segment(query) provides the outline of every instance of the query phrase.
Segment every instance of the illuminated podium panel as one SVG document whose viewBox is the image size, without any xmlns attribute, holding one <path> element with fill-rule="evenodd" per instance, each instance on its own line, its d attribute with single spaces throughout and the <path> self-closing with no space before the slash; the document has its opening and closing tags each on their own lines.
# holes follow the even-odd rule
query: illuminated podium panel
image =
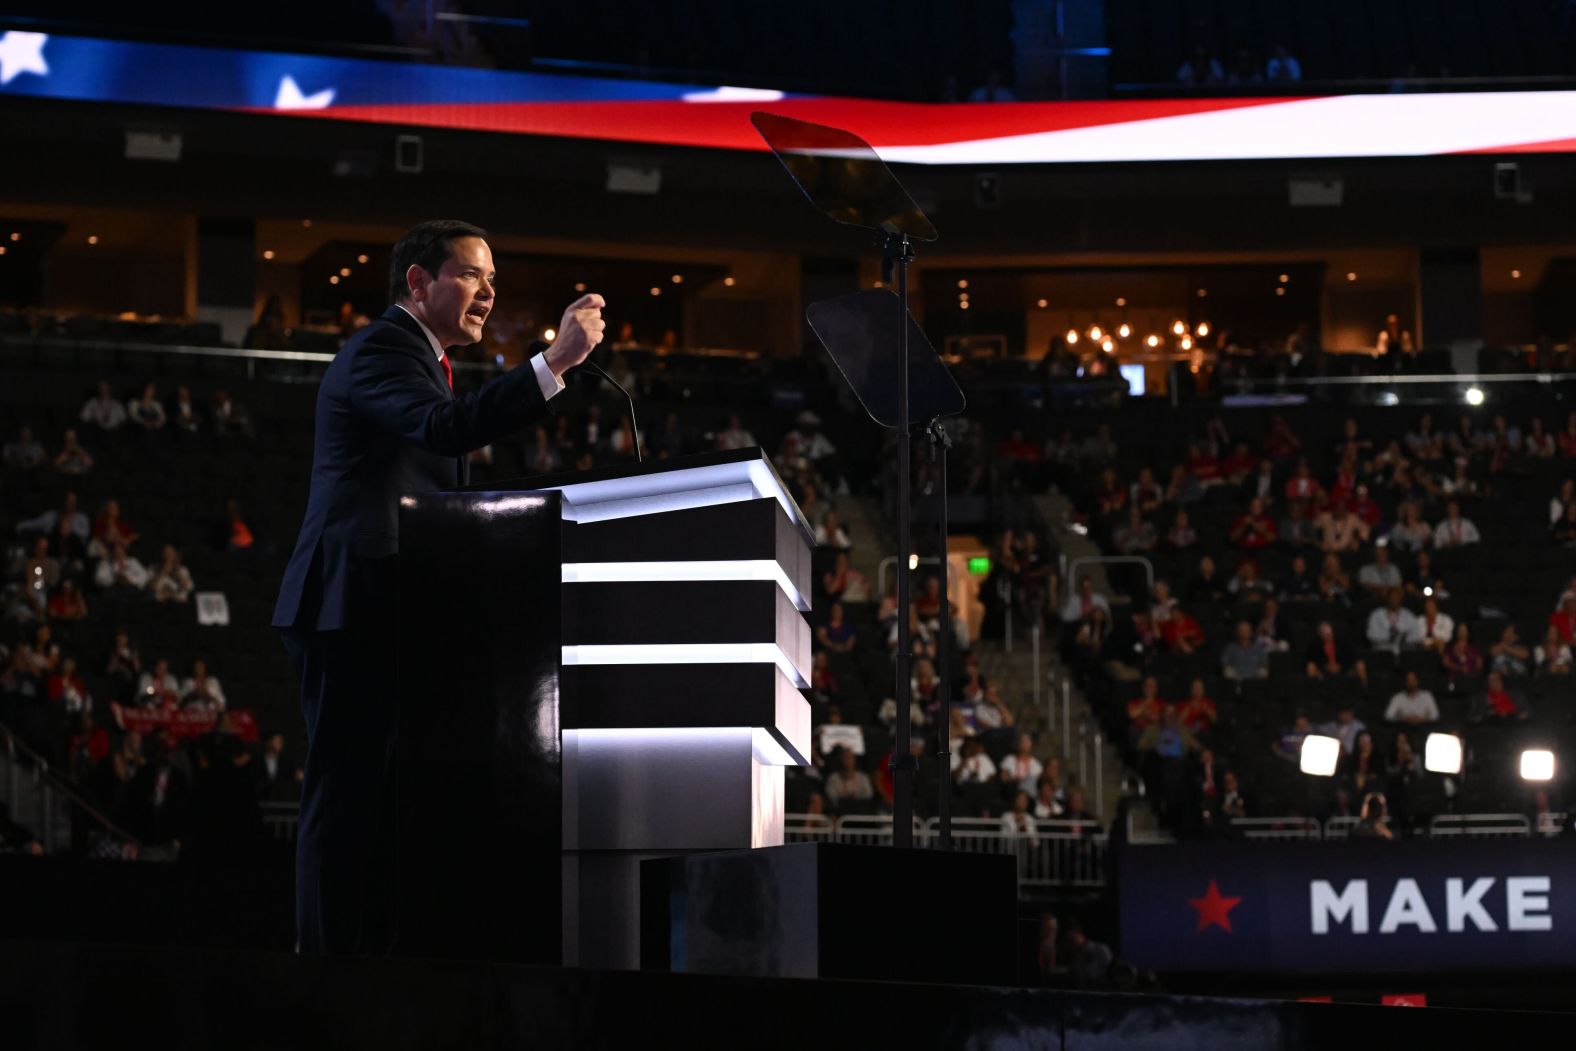
<svg viewBox="0 0 1576 1051">
<path fill-rule="evenodd" d="M 545 934 L 534 932 L 530 954 L 499 953 L 493 938 L 477 935 L 490 957 L 630 969 L 639 965 L 639 863 L 678 853 L 781 845 L 785 767 L 810 762 L 810 713 L 802 693 L 810 671 L 809 595 L 812 537 L 808 524 L 761 451 L 749 449 L 407 499 L 402 513 L 401 600 L 428 611 L 421 619 L 444 623 L 439 642 L 490 637 L 466 675 L 468 690 L 445 701 L 467 710 L 461 740 L 405 732 L 422 721 L 420 697 L 442 687 L 441 663 L 415 627 L 401 642 L 401 917 L 416 916 L 409 950 L 442 955 L 445 928 L 456 955 L 476 951 L 456 925 L 481 922 L 482 907 L 465 902 L 465 872 L 403 855 L 414 814 L 432 821 L 444 804 L 465 809 L 469 829 L 495 821 L 518 845 L 467 848 L 462 859 L 473 868 L 508 861 L 521 889 L 490 906 L 512 912 L 500 926 L 513 929 L 514 911 L 554 928 L 552 959 L 544 953 Z M 530 575 L 534 596 L 552 573 L 551 609 L 538 609 L 540 631 L 512 631 L 501 645 L 482 609 L 495 616 L 509 605 L 507 581 Z M 552 767 L 533 779 L 533 799 L 516 798 L 519 771 L 507 768 L 517 747 L 523 759 Z M 458 520 L 474 531 L 496 521 L 513 539 L 474 545 L 456 544 Z M 511 500 L 538 509 L 531 527 L 544 535 L 529 543 L 511 524 Z M 550 724 L 555 747 L 548 758 L 539 738 Z M 467 580 L 463 593 L 445 594 L 442 581 Z M 466 753 L 487 758 L 466 771 L 459 766 Z M 536 737 L 517 732 L 528 712 Z M 483 689 L 483 682 L 511 682 L 508 689 Z M 508 739 L 485 739 L 493 726 Z M 440 894 L 446 877 L 456 894 Z"/>
</svg>

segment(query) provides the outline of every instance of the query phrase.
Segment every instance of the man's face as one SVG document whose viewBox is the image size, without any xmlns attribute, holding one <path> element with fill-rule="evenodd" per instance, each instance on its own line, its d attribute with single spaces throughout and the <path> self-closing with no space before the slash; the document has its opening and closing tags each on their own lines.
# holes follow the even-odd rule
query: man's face
<svg viewBox="0 0 1576 1051">
<path fill-rule="evenodd" d="M 489 245 L 480 237 L 462 237 L 454 240 L 451 256 L 444 262 L 435 276 L 414 265 L 407 276 L 412 299 L 422 319 L 445 347 L 467 345 L 481 341 L 485 321 L 494 303 L 496 274 Z"/>
</svg>

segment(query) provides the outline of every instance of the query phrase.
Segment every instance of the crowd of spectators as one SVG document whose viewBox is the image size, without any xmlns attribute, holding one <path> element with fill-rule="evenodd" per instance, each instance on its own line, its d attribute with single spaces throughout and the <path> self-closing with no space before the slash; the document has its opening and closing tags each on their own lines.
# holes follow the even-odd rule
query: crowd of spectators
<svg viewBox="0 0 1576 1051">
<path fill-rule="evenodd" d="M 1571 686 L 1571 643 L 1576 625 L 1576 580 L 1561 595 L 1543 594 L 1549 553 L 1576 537 L 1575 484 L 1561 477 L 1576 456 L 1576 415 L 1553 433 L 1541 418 L 1464 411 L 1443 430 L 1424 412 L 1403 432 L 1369 432 L 1354 418 L 1328 428 L 1305 416 L 1301 433 L 1284 416 L 1270 416 L 1259 433 L 1231 434 L 1223 418 L 1211 418 L 1175 456 L 1121 454 L 1102 423 L 1066 459 L 1088 483 L 1075 497 L 1080 522 L 1107 552 L 1147 557 L 1158 573 L 1154 583 L 1111 566 L 1109 595 L 1084 575 L 1062 608 L 1062 651 L 1109 729 L 1144 775 L 1162 818 L 1181 833 L 1229 833 L 1233 816 L 1350 817 L 1359 826 L 1364 810 L 1386 813 L 1367 824 L 1405 835 L 1425 815 L 1454 805 L 1477 769 L 1488 771 L 1510 746 L 1480 732 L 1468 742 L 1482 763 L 1463 778 L 1426 777 L 1420 759 L 1424 734 L 1435 728 L 1482 731 L 1502 725 L 1563 725 Z M 1328 781 L 1297 774 L 1302 738 L 1315 732 L 1339 738 L 1342 756 L 1337 775 Z M 1497 809 L 1527 810 L 1512 784 L 1484 773 L 1475 779 Z M 1066 437 L 1047 443 L 1046 458 L 1066 454 Z"/>
</svg>

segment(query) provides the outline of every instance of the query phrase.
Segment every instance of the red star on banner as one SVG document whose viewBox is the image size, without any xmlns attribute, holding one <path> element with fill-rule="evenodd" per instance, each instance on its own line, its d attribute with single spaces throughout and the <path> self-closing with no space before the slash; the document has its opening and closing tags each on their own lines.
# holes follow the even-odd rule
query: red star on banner
<svg viewBox="0 0 1576 1051">
<path fill-rule="evenodd" d="M 1211 926 L 1218 926 L 1227 932 L 1231 933 L 1230 911 L 1243 901 L 1240 897 L 1225 897 L 1220 892 L 1216 880 L 1212 878 L 1203 897 L 1188 900 L 1188 904 L 1195 909 L 1198 915 L 1197 933 Z"/>
</svg>

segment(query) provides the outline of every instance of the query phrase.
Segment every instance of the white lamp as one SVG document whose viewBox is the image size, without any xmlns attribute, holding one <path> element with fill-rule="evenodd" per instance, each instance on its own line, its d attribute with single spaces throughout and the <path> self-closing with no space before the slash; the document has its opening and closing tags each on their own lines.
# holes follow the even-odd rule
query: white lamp
<svg viewBox="0 0 1576 1051">
<path fill-rule="evenodd" d="M 1341 751 L 1341 743 L 1337 738 L 1321 735 L 1311 734 L 1303 738 L 1300 756 L 1300 768 L 1304 773 L 1316 776 L 1329 777 L 1335 774 Z"/>
<path fill-rule="evenodd" d="M 1425 743 L 1424 765 L 1427 772 L 1452 775 L 1457 775 L 1461 772 L 1463 760 L 1463 750 L 1461 738 L 1453 734 L 1435 732 L 1428 734 Z"/>
</svg>

